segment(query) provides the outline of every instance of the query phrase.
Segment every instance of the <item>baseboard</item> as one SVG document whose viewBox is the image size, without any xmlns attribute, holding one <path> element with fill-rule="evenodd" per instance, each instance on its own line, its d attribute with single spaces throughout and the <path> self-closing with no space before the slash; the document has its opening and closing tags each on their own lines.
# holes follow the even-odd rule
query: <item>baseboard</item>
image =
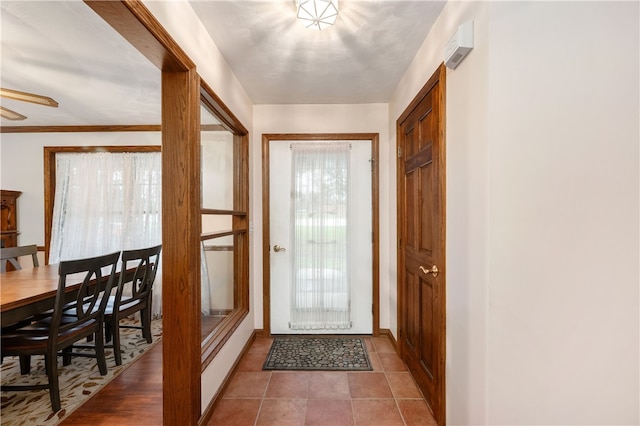
<svg viewBox="0 0 640 426">
<path fill-rule="evenodd" d="M 241 352 L 236 359 L 232 367 L 225 377 L 220 387 L 203 413 L 198 422 L 198 426 L 204 426 L 208 424 L 213 414 L 215 408 L 224 392 L 229 385 L 230 380 L 236 372 L 240 361 L 243 357 L 246 354 L 258 335 L 259 330 L 255 330 L 245 344 Z"/>
<path fill-rule="evenodd" d="M 380 329 L 380 334 L 381 338 L 383 336 L 388 338 L 391 342 L 396 352 L 398 352 L 398 347 L 397 342 L 393 334 L 391 333 L 390 329 Z"/>
<path fill-rule="evenodd" d="M 271 337 L 263 330 L 265 329 L 255 329 L 254 332 L 256 337 Z"/>
</svg>

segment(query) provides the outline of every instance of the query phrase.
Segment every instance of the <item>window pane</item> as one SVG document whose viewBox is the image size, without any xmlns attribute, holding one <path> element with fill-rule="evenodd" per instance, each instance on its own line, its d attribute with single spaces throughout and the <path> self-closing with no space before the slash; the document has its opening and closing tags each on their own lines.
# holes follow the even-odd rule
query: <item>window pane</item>
<svg viewBox="0 0 640 426">
<path fill-rule="evenodd" d="M 206 234 L 214 232 L 227 231 L 232 229 L 232 217 L 229 215 L 212 215 L 202 215 L 202 233 Z"/>
<path fill-rule="evenodd" d="M 201 110 L 202 119 L 201 131 L 202 193 L 202 207 L 210 209 L 233 210 L 234 206 L 233 192 L 234 188 L 234 139 L 232 133 L 224 129 L 210 112 L 204 106 Z"/>
<path fill-rule="evenodd" d="M 222 320 L 234 310 L 235 306 L 234 283 L 234 236 L 227 236 L 203 241 L 203 271 L 202 278 L 203 282 L 201 298 L 202 308 L 201 330 L 203 339 L 207 336 L 219 325 Z"/>
</svg>

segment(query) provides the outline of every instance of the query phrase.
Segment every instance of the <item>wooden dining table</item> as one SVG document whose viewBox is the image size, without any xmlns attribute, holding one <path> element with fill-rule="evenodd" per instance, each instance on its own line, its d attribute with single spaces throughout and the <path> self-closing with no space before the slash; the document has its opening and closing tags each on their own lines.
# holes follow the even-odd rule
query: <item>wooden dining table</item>
<svg viewBox="0 0 640 426">
<path fill-rule="evenodd" d="M 0 275 L 0 326 L 5 327 L 25 319 L 33 315 L 44 312 L 54 307 L 59 281 L 58 264 L 52 264 L 6 272 Z M 73 299 L 73 293 L 81 284 L 85 274 L 81 273 L 76 276 L 71 275 L 67 276 L 65 291 L 69 294 L 69 301 Z M 107 281 L 108 276 L 102 279 Z"/>
</svg>

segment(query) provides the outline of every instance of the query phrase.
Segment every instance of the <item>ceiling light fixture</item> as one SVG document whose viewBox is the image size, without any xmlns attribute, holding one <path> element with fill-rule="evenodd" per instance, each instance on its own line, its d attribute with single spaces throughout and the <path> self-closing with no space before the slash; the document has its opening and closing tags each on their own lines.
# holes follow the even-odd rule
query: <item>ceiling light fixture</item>
<svg viewBox="0 0 640 426">
<path fill-rule="evenodd" d="M 23 115 L 4 107 L 0 107 L 0 116 L 5 119 L 17 121 L 26 119 L 27 117 Z"/>
<path fill-rule="evenodd" d="M 10 99 L 28 102 L 53 107 L 58 107 L 58 103 L 56 101 L 49 97 L 44 96 L 31 93 L 8 89 L 4 88 L 0 88 L 0 97 L 4 97 Z"/>
<path fill-rule="evenodd" d="M 297 18 L 304 24 L 306 28 L 311 28 L 319 30 L 332 26 L 335 22 L 338 14 L 338 0 L 297 0 Z"/>
</svg>

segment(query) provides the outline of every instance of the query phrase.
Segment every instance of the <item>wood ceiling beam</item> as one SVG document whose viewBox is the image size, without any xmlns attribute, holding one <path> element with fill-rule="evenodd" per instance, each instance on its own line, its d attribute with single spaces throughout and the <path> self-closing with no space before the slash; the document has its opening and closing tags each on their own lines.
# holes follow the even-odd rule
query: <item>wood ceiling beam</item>
<svg viewBox="0 0 640 426">
<path fill-rule="evenodd" d="M 91 133 L 94 132 L 144 132 L 161 131 L 161 125 L 107 125 L 55 126 L 4 126 L 0 127 L 0 133 L 58 133 L 81 132 Z"/>
<path fill-rule="evenodd" d="M 157 20 L 140 0 L 102 1 L 84 0 L 85 3 L 107 22 L 121 35 L 135 47 L 157 67 L 161 70 L 172 72 L 187 71 L 196 67 L 192 61 L 163 27 L 159 26 Z"/>
</svg>

